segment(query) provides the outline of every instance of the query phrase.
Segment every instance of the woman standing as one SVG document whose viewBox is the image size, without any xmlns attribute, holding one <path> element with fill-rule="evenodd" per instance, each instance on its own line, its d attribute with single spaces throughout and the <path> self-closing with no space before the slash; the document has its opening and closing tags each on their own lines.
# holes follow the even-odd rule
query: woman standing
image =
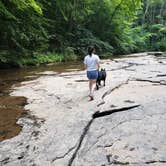
<svg viewBox="0 0 166 166">
<path fill-rule="evenodd" d="M 96 81 L 98 77 L 99 63 L 100 60 L 98 55 L 94 54 L 95 52 L 95 50 L 93 46 L 89 46 L 88 49 L 88 54 L 89 55 L 85 56 L 84 60 L 84 64 L 87 71 L 87 76 L 89 80 L 89 88 L 90 94 L 89 92 L 90 101 L 93 100 L 94 100 L 94 90 L 96 85 Z"/>
</svg>

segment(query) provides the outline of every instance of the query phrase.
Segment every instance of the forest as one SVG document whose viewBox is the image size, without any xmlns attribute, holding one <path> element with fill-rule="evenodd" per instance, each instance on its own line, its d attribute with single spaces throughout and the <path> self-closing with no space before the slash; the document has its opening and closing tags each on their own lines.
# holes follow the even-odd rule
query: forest
<svg viewBox="0 0 166 166">
<path fill-rule="evenodd" d="M 87 52 L 87 47 L 90 45 L 94 45 L 98 54 L 105 58 L 118 55 L 123 55 L 136 52 L 155 51 L 166 51 L 166 0 L 48 0 L 0 0 L 0 66 L 7 64 L 11 66 L 17 66 L 22 67 L 28 65 L 37 65 L 45 63 L 71 61 L 83 58 Z"/>
</svg>

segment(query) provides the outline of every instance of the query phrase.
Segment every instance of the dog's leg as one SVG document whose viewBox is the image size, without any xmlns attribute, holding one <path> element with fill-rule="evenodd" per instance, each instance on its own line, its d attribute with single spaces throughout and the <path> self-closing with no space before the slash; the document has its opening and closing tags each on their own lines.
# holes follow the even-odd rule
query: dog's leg
<svg viewBox="0 0 166 166">
<path fill-rule="evenodd" d="M 104 87 L 105 85 L 105 78 L 104 80 Z"/>
<path fill-rule="evenodd" d="M 101 85 L 101 81 L 100 79 L 98 83 L 99 85 L 100 87 Z"/>
<path fill-rule="evenodd" d="M 98 90 L 99 89 L 98 82 L 96 82 L 96 89 Z"/>
</svg>

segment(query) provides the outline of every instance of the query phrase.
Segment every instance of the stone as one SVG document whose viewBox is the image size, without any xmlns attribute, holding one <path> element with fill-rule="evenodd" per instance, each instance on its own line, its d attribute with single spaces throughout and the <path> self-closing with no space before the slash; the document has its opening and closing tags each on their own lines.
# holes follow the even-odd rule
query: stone
<svg viewBox="0 0 166 166">
<path fill-rule="evenodd" d="M 30 81 L 22 82 L 21 86 L 15 87 L 11 95 L 14 96 L 24 96 L 28 99 L 25 108 L 31 116 L 26 116 L 19 119 L 17 123 L 22 126 L 22 131 L 16 137 L 0 142 L 0 165 L 15 166 L 29 165 L 44 166 L 67 166 L 92 166 L 101 165 L 106 166 L 110 165 L 117 166 L 129 165 L 134 166 L 164 166 L 166 162 L 166 146 L 165 142 L 166 134 L 165 122 L 166 118 L 166 112 L 165 108 L 166 98 L 166 87 L 165 83 L 166 59 L 162 58 L 162 63 L 159 62 L 159 58 L 152 55 L 142 54 L 112 60 L 103 60 L 101 66 L 106 69 L 107 75 L 106 86 L 99 89 L 99 91 L 95 91 L 95 100 L 91 102 L 88 101 L 88 84 L 85 71 L 74 71 L 54 75 L 51 71 L 40 73 L 40 77 Z"/>
</svg>

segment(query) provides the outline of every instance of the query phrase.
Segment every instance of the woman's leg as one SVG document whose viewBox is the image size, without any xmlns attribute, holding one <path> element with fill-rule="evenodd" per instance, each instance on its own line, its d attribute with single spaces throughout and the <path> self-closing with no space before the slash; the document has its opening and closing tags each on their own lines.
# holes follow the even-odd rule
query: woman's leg
<svg viewBox="0 0 166 166">
<path fill-rule="evenodd" d="M 94 94 L 94 90 L 96 85 L 96 80 L 89 80 L 89 85 L 90 95 L 92 98 Z"/>
<path fill-rule="evenodd" d="M 98 76 L 98 71 L 97 70 L 95 71 L 87 71 L 87 76 L 89 80 L 89 87 L 90 95 L 89 93 L 90 99 L 91 100 L 93 100 L 93 95 L 96 84 L 96 80 Z"/>
</svg>

